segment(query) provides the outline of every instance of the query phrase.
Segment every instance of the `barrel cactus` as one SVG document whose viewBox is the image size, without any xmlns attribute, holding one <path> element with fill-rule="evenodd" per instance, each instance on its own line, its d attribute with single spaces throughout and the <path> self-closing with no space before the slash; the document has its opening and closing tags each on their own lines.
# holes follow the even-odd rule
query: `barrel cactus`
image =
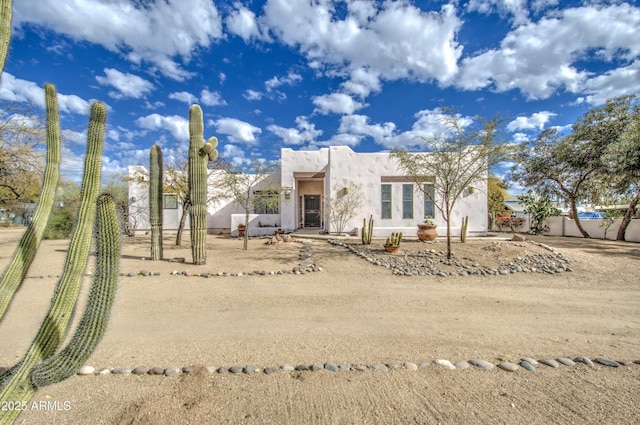
<svg viewBox="0 0 640 425">
<path fill-rule="evenodd" d="M 154 144 L 150 151 L 150 173 L 149 196 L 149 212 L 151 231 L 151 260 L 161 260 L 163 256 L 163 242 L 162 238 L 163 230 L 163 207 L 162 203 L 163 181 L 163 171 L 162 152 L 160 146 Z"/>
<path fill-rule="evenodd" d="M 87 147 L 81 191 L 81 200 L 62 275 L 58 282 L 48 311 L 35 338 L 20 362 L 0 375 L 0 402 L 4 405 L 10 402 L 26 406 L 38 387 L 59 382 L 72 374 L 92 354 L 105 331 L 110 309 L 114 299 L 117 284 L 120 253 L 120 231 L 114 200 L 108 195 L 98 196 L 100 182 L 106 115 L 106 105 L 96 101 L 91 108 L 87 138 Z M 67 347 L 59 351 L 70 330 L 89 254 L 97 211 L 98 219 L 95 227 L 96 243 L 96 269 L 87 307 L 74 335 Z M 48 128 L 48 149 L 58 152 L 47 156 L 47 169 L 51 167 L 50 158 L 59 158 L 60 146 Z M 19 408 L 5 411 L 0 416 L 0 425 L 12 423 L 20 412 Z M 17 256 L 21 250 L 29 255 L 35 255 L 37 244 L 20 242 L 16 251 Z M 41 210 L 49 202 L 43 191 L 35 211 Z M 49 119 L 49 106 L 54 106 L 50 94 L 54 88 L 47 86 L 47 114 Z M 43 216 L 48 216 L 50 211 L 42 211 Z M 6 282 L 4 276 L 1 281 L 4 288 Z M 45 174 L 45 188 L 49 177 Z M 14 273 L 8 268 L 5 274 Z"/>
<path fill-rule="evenodd" d="M 217 158 L 218 153 L 216 149 L 218 142 L 217 138 L 213 137 L 204 142 L 204 128 L 202 111 L 199 105 L 193 104 L 189 112 L 189 123 L 190 141 L 188 163 L 188 182 L 191 206 L 190 211 L 190 226 L 192 255 L 194 264 L 206 264 L 207 204 L 208 185 L 207 180 L 207 163 Z"/>
</svg>

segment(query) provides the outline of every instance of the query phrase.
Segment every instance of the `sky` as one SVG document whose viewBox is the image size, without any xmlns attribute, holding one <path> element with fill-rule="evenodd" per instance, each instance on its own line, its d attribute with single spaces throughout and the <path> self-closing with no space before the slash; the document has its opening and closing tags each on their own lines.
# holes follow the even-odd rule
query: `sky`
<svg viewBox="0 0 640 425">
<path fill-rule="evenodd" d="M 497 114 L 504 118 L 502 138 L 517 143 L 535 139 L 542 130 L 553 127 L 566 130 L 581 114 L 615 96 L 640 93 L 640 5 L 636 1 L 484 0 L 459 1 L 295 0 L 233 1 L 191 0 L 23 0 L 13 1 L 13 36 L 0 87 L 0 101 L 34 106 L 43 113 L 45 82 L 56 84 L 64 138 L 62 174 L 76 182 L 81 174 L 90 104 L 98 99 L 108 106 L 107 130 L 102 169 L 105 176 L 126 172 L 129 165 L 149 165 L 149 147 L 158 143 L 165 153 L 184 152 L 188 144 L 188 109 L 195 102 L 204 109 L 205 137 L 217 136 L 220 156 L 240 168 L 255 159 L 278 160 L 283 147 L 299 150 L 345 144 L 357 152 L 380 152 L 396 148 L 419 149 L 424 137 L 444 135 L 443 108 L 453 108 L 464 123 L 472 123 L 475 116 L 490 118 Z"/>
</svg>

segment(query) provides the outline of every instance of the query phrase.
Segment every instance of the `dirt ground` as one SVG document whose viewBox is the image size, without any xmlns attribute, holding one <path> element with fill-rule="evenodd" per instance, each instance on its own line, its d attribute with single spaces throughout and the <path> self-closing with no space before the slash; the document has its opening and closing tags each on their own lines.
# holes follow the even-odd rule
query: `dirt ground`
<svg viewBox="0 0 640 425">
<path fill-rule="evenodd" d="M 535 237 L 569 257 L 572 272 L 554 274 L 520 273 L 503 276 L 397 276 L 323 240 L 311 240 L 311 262 L 322 267 L 322 271 L 302 274 L 268 274 L 298 266 L 301 243 L 265 245 L 264 240 L 252 239 L 246 252 L 239 241 L 209 235 L 207 266 L 192 266 L 188 238 L 182 248 L 172 247 L 169 235 L 165 240 L 165 259 L 185 257 L 188 262 L 150 261 L 147 237 L 126 240 L 120 269 L 123 275 L 107 335 L 87 364 L 96 368 L 193 366 L 193 374 L 170 377 L 125 375 L 75 376 L 59 384 L 40 389 L 29 407 L 18 419 L 19 424 L 546 424 L 634 424 L 639 416 L 640 365 L 617 368 L 577 366 L 555 369 L 541 365 L 536 372 L 468 369 L 451 371 L 435 365 L 415 370 L 327 372 L 278 372 L 274 374 L 239 375 L 207 373 L 202 366 L 254 365 L 260 368 L 329 362 L 372 365 L 377 363 L 430 362 L 438 358 L 454 361 L 478 358 L 496 363 L 528 356 L 536 359 L 583 356 L 627 360 L 640 359 L 640 244 L 571 238 Z M 20 360 L 44 316 L 66 253 L 67 241 L 44 241 L 26 280 L 0 327 L 0 366 L 10 366 Z M 453 244 L 454 254 L 491 267 L 510 257 L 524 256 L 540 249 L 530 244 L 506 244 L 494 237 Z M 17 241 L 16 233 L 0 228 L 0 268 L 7 264 Z M 443 239 L 433 244 L 403 241 L 404 253 L 445 250 Z M 240 276 L 193 276 L 203 273 L 244 273 Z M 267 271 L 267 276 L 245 274 L 254 271 Z M 371 248 L 383 252 L 379 240 Z M 151 276 L 137 275 L 145 269 Z"/>
</svg>

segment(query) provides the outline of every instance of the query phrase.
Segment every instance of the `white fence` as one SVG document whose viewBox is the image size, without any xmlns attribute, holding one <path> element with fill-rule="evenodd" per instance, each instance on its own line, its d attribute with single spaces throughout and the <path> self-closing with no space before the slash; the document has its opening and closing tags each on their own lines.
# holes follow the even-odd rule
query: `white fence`
<svg viewBox="0 0 640 425">
<path fill-rule="evenodd" d="M 545 220 L 545 225 L 549 227 L 549 231 L 544 233 L 545 235 L 558 236 L 583 237 L 578 228 L 574 219 L 562 216 L 550 217 Z M 621 223 L 622 219 L 615 219 L 611 225 L 606 229 L 602 227 L 603 219 L 588 220 L 584 219 L 580 221 L 584 229 L 589 233 L 592 238 L 601 239 L 605 239 L 605 230 L 606 232 L 606 239 L 611 240 L 616 239 L 618 229 Z M 626 231 L 625 236 L 626 241 L 640 242 L 640 219 L 632 219 Z M 525 218 L 525 222 L 514 230 L 525 233 L 529 231 L 529 219 Z M 501 230 L 506 231 L 510 230 L 508 226 L 503 226 Z M 498 230 L 494 224 L 493 230 Z"/>
</svg>

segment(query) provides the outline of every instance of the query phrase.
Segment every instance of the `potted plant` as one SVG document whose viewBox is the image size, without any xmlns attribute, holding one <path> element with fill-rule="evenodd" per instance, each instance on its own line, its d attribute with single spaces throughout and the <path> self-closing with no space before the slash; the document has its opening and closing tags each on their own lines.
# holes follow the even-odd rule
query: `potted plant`
<svg viewBox="0 0 640 425">
<path fill-rule="evenodd" d="M 386 243 L 382 246 L 384 246 L 386 252 L 391 253 L 392 253 L 396 252 L 399 248 L 400 244 L 402 240 L 403 234 L 402 232 L 396 233 L 394 232 L 387 238 Z"/>
<path fill-rule="evenodd" d="M 418 223 L 418 229 L 417 236 L 420 241 L 434 241 L 437 237 L 437 224 L 436 226 L 433 220 L 433 217 L 429 216 L 425 216 L 424 223 Z"/>
<path fill-rule="evenodd" d="M 246 226 L 243 224 L 239 224 L 237 227 L 238 232 L 238 236 L 240 237 L 244 237 L 244 233 L 246 229 Z"/>
</svg>

